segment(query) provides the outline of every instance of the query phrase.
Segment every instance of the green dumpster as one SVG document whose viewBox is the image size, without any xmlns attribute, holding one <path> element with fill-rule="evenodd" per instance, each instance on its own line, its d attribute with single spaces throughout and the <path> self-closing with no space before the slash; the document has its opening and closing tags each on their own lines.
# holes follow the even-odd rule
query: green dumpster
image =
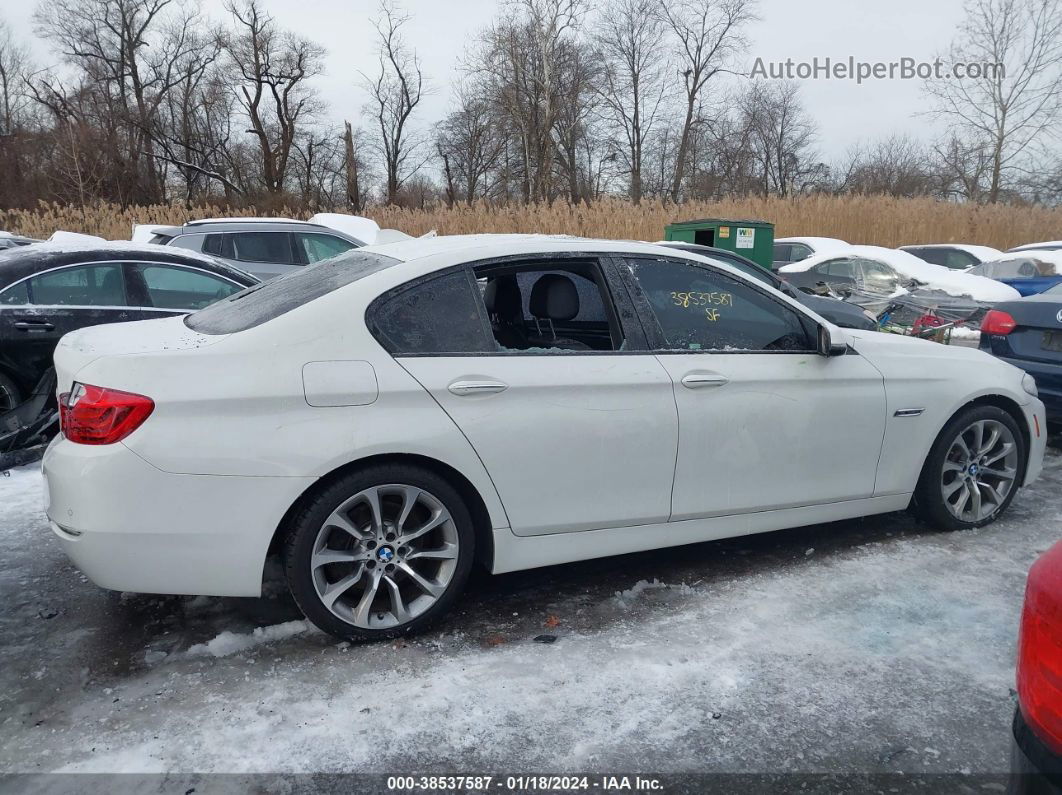
<svg viewBox="0 0 1062 795">
<path fill-rule="evenodd" d="M 773 257 L 774 224 L 760 220 L 701 219 L 671 223 L 665 227 L 665 240 L 692 243 L 725 249 L 742 255 L 770 271 Z"/>
</svg>

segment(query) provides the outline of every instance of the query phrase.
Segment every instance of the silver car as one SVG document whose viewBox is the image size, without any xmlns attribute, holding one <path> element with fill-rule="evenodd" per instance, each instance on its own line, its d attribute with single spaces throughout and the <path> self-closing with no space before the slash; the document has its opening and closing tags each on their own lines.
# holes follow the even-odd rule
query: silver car
<svg viewBox="0 0 1062 795">
<path fill-rule="evenodd" d="M 332 228 L 298 220 L 245 218 L 190 221 L 182 226 L 155 228 L 150 242 L 209 254 L 266 280 L 310 264 L 339 255 L 351 249 L 363 246 L 365 242 Z"/>
</svg>

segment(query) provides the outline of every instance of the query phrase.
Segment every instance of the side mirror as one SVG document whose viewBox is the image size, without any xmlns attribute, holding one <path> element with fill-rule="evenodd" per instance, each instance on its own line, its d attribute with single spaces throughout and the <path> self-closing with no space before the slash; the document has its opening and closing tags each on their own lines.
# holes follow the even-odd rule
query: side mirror
<svg viewBox="0 0 1062 795">
<path fill-rule="evenodd" d="M 848 345 L 846 339 L 833 339 L 829 328 L 825 326 L 819 326 L 818 333 L 818 353 L 823 356 L 832 357 L 844 355 L 847 351 Z"/>
</svg>

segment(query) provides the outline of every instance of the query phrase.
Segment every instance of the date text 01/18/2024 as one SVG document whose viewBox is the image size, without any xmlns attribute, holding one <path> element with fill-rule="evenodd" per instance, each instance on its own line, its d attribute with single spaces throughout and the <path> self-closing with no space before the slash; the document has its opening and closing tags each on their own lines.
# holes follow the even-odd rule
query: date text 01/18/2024
<svg viewBox="0 0 1062 795">
<path fill-rule="evenodd" d="M 520 792 L 525 791 L 641 791 L 645 792 L 662 790 L 664 784 L 658 779 L 651 777 L 619 775 L 587 776 L 533 775 L 482 776 L 439 775 L 435 776 L 391 776 L 387 778 L 387 789 L 392 791 L 465 792 L 485 792 L 496 790 Z"/>
</svg>

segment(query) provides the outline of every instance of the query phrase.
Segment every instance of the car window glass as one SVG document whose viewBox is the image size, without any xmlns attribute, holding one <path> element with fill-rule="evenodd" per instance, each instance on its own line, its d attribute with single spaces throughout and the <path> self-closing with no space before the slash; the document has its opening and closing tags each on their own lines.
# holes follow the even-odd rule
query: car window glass
<svg viewBox="0 0 1062 795">
<path fill-rule="evenodd" d="M 158 264 L 137 264 L 137 269 L 144 280 L 150 307 L 172 309 L 200 309 L 242 290 L 242 286 L 207 273 L 189 268 Z"/>
<path fill-rule="evenodd" d="M 788 262 L 792 261 L 790 254 L 792 248 L 791 244 L 783 243 L 775 243 L 773 246 L 773 251 L 772 255 L 773 261 L 780 262 Z"/>
<path fill-rule="evenodd" d="M 201 234 L 189 234 L 187 235 L 180 235 L 172 239 L 169 245 L 173 247 L 181 248 L 196 251 L 202 251 L 203 247 L 205 235 Z"/>
<path fill-rule="evenodd" d="M 318 233 L 296 233 L 297 244 L 301 247 L 306 262 L 310 264 L 336 256 L 355 247 L 353 243 L 328 234 Z"/>
<path fill-rule="evenodd" d="M 875 289 L 884 290 L 896 290 L 899 281 L 895 272 L 886 265 L 870 260 L 858 260 L 862 273 L 862 278 L 865 286 Z"/>
<path fill-rule="evenodd" d="M 816 268 L 817 272 L 825 273 L 831 276 L 835 276 L 855 279 L 857 276 L 856 268 L 852 260 L 845 258 L 840 258 L 829 260 Z"/>
<path fill-rule="evenodd" d="M 386 296 L 371 306 L 368 314 L 370 329 L 385 348 L 394 355 L 421 354 L 459 354 L 491 351 L 495 348 L 487 338 L 477 296 L 467 273 L 462 270 L 416 283 Z"/>
<path fill-rule="evenodd" d="M 808 335 L 797 313 L 754 287 L 716 271 L 690 263 L 655 259 L 630 259 L 632 273 L 646 297 L 663 335 L 665 350 L 778 351 L 806 351 L 812 349 Z"/>
<path fill-rule="evenodd" d="M 224 252 L 226 243 L 231 244 L 233 251 L 231 258 L 239 261 L 248 262 L 294 264 L 291 247 L 291 235 L 286 232 L 238 232 L 224 235 L 228 240 L 223 242 L 222 256 L 226 256 Z"/>
<path fill-rule="evenodd" d="M 0 305 L 23 305 L 29 303 L 28 281 L 23 281 L 0 292 Z"/>
<path fill-rule="evenodd" d="M 811 248 L 803 244 L 792 244 L 790 256 L 793 261 L 799 261 L 808 257 L 813 253 Z"/>
<path fill-rule="evenodd" d="M 111 306 L 126 306 L 122 269 L 120 264 L 106 264 L 65 268 L 36 276 L 30 280 L 30 291 L 35 305 Z"/>
<path fill-rule="evenodd" d="M 276 278 L 250 287 L 186 317 L 185 325 L 203 334 L 226 334 L 240 332 L 263 324 L 327 294 L 395 264 L 399 261 L 382 255 L 353 250 L 342 256 L 322 262 L 316 267 L 293 270 Z"/>
</svg>

